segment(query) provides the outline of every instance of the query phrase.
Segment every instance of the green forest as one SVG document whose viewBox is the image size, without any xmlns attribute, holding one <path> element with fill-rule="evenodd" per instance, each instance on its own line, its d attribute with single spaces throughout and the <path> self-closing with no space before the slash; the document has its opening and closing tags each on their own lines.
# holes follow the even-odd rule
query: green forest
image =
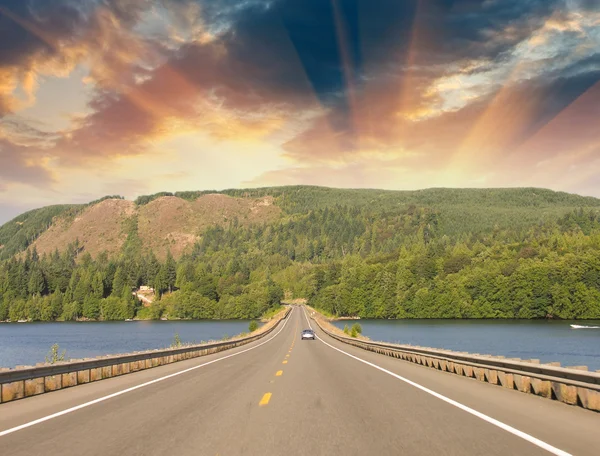
<svg viewBox="0 0 600 456">
<path fill-rule="evenodd" d="M 412 192 L 331 189 L 316 187 L 286 187 L 266 189 L 222 191 L 233 197 L 273 196 L 283 212 L 278 222 L 243 226 L 235 220 L 205 230 L 193 248 L 178 259 L 169 254 L 162 262 L 138 240 L 136 220 L 131 220 L 127 240 L 118 256 L 102 254 L 93 259 L 75 240 L 65 251 L 40 256 L 29 245 L 51 220 L 51 213 L 81 210 L 71 207 L 24 214 L 19 221 L 26 232 L 0 227 L 2 244 L 11 246 L 11 255 L 0 263 L 0 320 L 119 320 L 131 318 L 159 319 L 257 318 L 277 306 L 283 298 L 308 298 L 310 305 L 334 315 L 370 318 L 544 318 L 583 319 L 600 318 L 600 200 L 540 189 L 435 189 Z M 151 307 L 143 307 L 131 292 L 143 284 L 154 287 L 158 295 Z M 192 200 L 205 192 L 182 192 L 173 195 Z M 136 205 L 148 204 L 156 195 L 137 198 Z"/>
</svg>

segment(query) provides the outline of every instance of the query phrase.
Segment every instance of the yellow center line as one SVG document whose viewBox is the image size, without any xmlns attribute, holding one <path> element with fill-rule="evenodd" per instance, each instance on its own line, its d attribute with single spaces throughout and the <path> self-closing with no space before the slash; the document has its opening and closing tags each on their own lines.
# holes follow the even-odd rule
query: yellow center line
<svg viewBox="0 0 600 456">
<path fill-rule="evenodd" d="M 285 360 L 281 363 L 283 364 L 287 364 L 288 362 L 289 361 Z"/>
<path fill-rule="evenodd" d="M 265 393 L 262 398 L 260 402 L 259 401 L 259 406 L 264 406 L 268 404 L 270 400 L 272 394 L 270 393 Z"/>
<path fill-rule="evenodd" d="M 277 371 L 275 375 L 278 376 L 280 376 L 284 373 L 282 372 L 284 371 L 281 370 Z"/>
</svg>

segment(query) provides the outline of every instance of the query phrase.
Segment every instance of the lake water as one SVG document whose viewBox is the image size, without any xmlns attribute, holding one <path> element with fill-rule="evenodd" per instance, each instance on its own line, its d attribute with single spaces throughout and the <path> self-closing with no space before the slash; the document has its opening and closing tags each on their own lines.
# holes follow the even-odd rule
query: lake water
<svg viewBox="0 0 600 456">
<path fill-rule="evenodd" d="M 58 343 L 61 350 L 66 349 L 66 356 L 72 358 L 82 358 L 168 347 L 172 344 L 175 334 L 178 334 L 182 342 L 197 342 L 220 339 L 226 336 L 230 337 L 248 331 L 249 321 L 241 320 L 209 321 L 144 321 L 122 322 L 63 322 L 41 323 L 0 323 L 0 367 L 14 367 L 18 365 L 33 365 L 43 361 L 53 343 Z"/>
<path fill-rule="evenodd" d="M 564 321 L 466 320 L 359 320 L 364 334 L 374 340 L 484 354 L 500 355 L 524 359 L 538 358 L 543 362 L 559 361 L 563 366 L 586 365 L 592 370 L 600 370 L 600 329 L 571 329 L 570 323 L 592 326 L 600 326 L 600 321 L 572 322 Z M 32 365 L 43 361 L 52 344 L 57 343 L 67 351 L 67 357 L 75 358 L 94 357 L 100 355 L 126 353 L 170 346 L 176 333 L 183 342 L 198 342 L 218 339 L 248 331 L 249 321 L 240 320 L 212 321 L 145 321 L 121 322 L 0 323 L 0 367 L 13 367 L 17 365 Z M 336 321 L 335 325 L 341 328 L 346 324 L 351 325 L 355 321 Z"/>
<path fill-rule="evenodd" d="M 539 359 L 543 362 L 560 362 L 562 366 L 586 365 L 591 370 L 600 370 L 600 329 L 571 329 L 570 324 L 593 326 L 600 326 L 600 321 L 571 321 L 489 320 L 359 320 L 363 330 L 363 334 L 373 340 L 395 343 L 416 345 L 482 354 L 503 355 L 510 358 Z M 350 320 L 332 322 L 342 330 L 346 324 L 350 327 L 355 321 Z"/>
</svg>

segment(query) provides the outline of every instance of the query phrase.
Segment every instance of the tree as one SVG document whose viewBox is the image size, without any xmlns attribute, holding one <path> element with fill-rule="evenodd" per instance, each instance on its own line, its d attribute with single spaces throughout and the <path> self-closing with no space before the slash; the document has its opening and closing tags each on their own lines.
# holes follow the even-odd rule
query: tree
<svg viewBox="0 0 600 456">
<path fill-rule="evenodd" d="M 95 320 L 99 318 L 100 314 L 100 298 L 94 295 L 88 295 L 84 300 L 82 308 L 82 313 L 84 318 Z"/>
<path fill-rule="evenodd" d="M 28 290 L 30 295 L 40 295 L 46 292 L 46 281 L 44 276 L 41 270 L 38 266 L 34 266 L 30 272 L 28 286 Z"/>
<path fill-rule="evenodd" d="M 165 265 L 165 271 L 164 278 L 165 276 L 166 285 L 170 292 L 171 292 L 175 284 L 177 277 L 177 266 L 175 261 L 169 249 L 168 251 Z"/>
<path fill-rule="evenodd" d="M 169 288 L 168 285 L 166 267 L 163 265 L 154 279 L 153 287 L 158 297 L 159 297 Z"/>
<path fill-rule="evenodd" d="M 112 284 L 112 295 L 118 296 L 121 294 L 124 287 L 127 286 L 127 280 L 126 275 L 122 267 L 118 266 L 115 271 L 114 278 Z"/>
<path fill-rule="evenodd" d="M 92 295 L 97 299 L 102 299 L 105 295 L 104 277 L 102 273 L 99 271 L 94 274 L 92 279 L 91 288 Z"/>
</svg>

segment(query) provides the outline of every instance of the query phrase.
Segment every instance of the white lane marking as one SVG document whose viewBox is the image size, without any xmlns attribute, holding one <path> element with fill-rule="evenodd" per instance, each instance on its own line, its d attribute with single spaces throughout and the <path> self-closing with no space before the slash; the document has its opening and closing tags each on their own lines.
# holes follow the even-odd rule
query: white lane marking
<svg viewBox="0 0 600 456">
<path fill-rule="evenodd" d="M 273 336 L 257 345 L 246 349 L 217 359 L 162 377 L 131 387 L 91 401 L 64 410 L 35 420 L 0 432 L 0 437 L 4 436 L 35 425 L 67 414 L 78 410 L 107 400 L 121 395 L 168 379 L 223 360 L 242 354 L 259 347 L 273 340 L 285 327 L 292 313 L 291 311 L 281 328 Z"/>
<path fill-rule="evenodd" d="M 545 450 L 552 454 L 559 456 L 572 456 L 572 455 L 513 427 L 462 404 L 423 386 L 390 371 L 386 369 L 355 356 L 329 344 L 319 337 L 320 341 L 331 348 L 343 354 L 383 372 L 396 378 L 435 397 L 477 417 L 514 435 L 523 439 Z M 308 323 L 308 318 L 304 310 L 304 315 Z"/>
<path fill-rule="evenodd" d="M 313 330 L 313 329 L 311 325 L 307 315 L 306 316 L 306 311 L 304 308 L 302 313 L 304 316 L 310 329 Z M 315 335 L 316 337 L 316 334 Z"/>
</svg>

